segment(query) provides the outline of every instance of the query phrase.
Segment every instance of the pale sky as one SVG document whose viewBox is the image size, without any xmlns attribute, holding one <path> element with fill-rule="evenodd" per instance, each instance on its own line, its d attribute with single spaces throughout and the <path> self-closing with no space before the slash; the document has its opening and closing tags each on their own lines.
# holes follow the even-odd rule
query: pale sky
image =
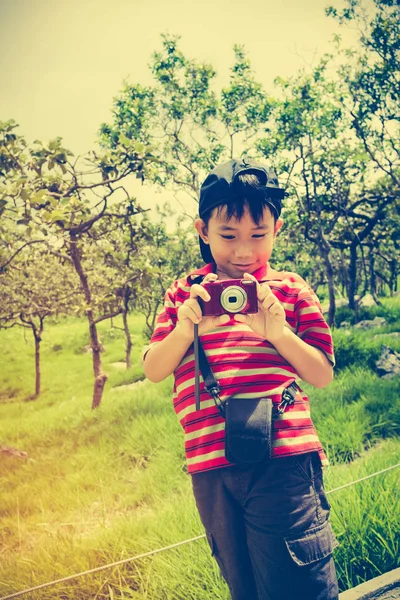
<svg viewBox="0 0 400 600">
<path fill-rule="evenodd" d="M 188 0 L 69 0 L 62 2 L 54 0 L 0 0 L 0 120 L 14 119 L 20 126 L 19 131 L 30 143 L 37 138 L 44 142 L 61 135 L 66 147 L 78 155 L 93 148 L 100 123 L 111 120 L 112 101 L 122 87 L 124 78 L 130 83 L 152 84 L 152 78 L 148 67 L 153 51 L 161 49 L 160 33 L 165 32 L 181 35 L 180 47 L 188 58 L 211 63 L 216 70 L 218 86 L 227 84 L 233 57 L 233 44 L 245 44 L 257 80 L 273 95 L 272 83 L 275 77 L 295 75 L 300 69 L 314 64 L 324 52 L 332 49 L 329 43 L 334 33 L 341 33 L 347 45 L 355 44 L 355 31 L 341 29 L 334 20 L 325 16 L 324 9 L 329 3 L 339 8 L 344 5 L 344 0 L 258 0 L 246 3 L 241 0 L 204 0 L 196 3 Z M 151 203 L 153 192 L 142 186 L 137 193 Z"/>
</svg>

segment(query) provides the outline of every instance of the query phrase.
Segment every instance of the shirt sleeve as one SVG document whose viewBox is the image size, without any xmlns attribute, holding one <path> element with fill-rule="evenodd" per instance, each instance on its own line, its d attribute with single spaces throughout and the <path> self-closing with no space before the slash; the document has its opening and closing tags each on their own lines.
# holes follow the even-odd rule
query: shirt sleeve
<svg viewBox="0 0 400 600">
<path fill-rule="evenodd" d="M 333 343 L 331 331 L 323 315 L 320 303 L 315 293 L 306 285 L 299 291 L 295 306 L 295 316 L 297 328 L 296 333 L 302 340 L 324 352 L 330 362 L 334 367 L 335 361 Z"/>
<path fill-rule="evenodd" d="M 154 330 L 150 340 L 149 344 L 145 346 L 142 352 L 142 361 L 144 361 L 146 355 L 152 346 L 166 338 L 176 326 L 177 318 L 176 296 L 177 282 L 175 282 L 167 291 L 165 295 L 163 309 L 158 315 Z"/>
</svg>

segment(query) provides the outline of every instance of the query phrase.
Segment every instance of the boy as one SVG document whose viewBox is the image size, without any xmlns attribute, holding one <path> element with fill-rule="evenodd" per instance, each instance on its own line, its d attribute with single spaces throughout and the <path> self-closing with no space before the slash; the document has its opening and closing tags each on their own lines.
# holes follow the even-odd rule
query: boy
<svg viewBox="0 0 400 600">
<path fill-rule="evenodd" d="M 280 215 L 283 192 L 271 170 L 253 161 L 231 160 L 212 171 L 201 186 L 199 216 L 195 223 L 205 267 L 175 282 L 166 293 L 165 303 L 144 358 L 145 375 L 155 383 L 175 372 L 174 408 L 185 431 L 185 451 L 197 506 L 212 552 L 229 587 L 233 600 L 331 600 L 339 598 L 332 552 L 337 544 L 328 519 L 330 508 L 323 487 L 321 465 L 327 461 L 310 417 L 308 399 L 297 385 L 296 401 L 274 419 L 271 459 L 246 467 L 230 464 L 225 457 L 225 421 L 201 381 L 200 410 L 196 412 L 193 345 L 194 323 L 198 324 L 200 340 L 214 375 L 221 386 L 221 399 L 238 394 L 242 398 L 271 397 L 275 407 L 282 399 L 282 391 L 298 377 L 317 387 L 325 387 L 332 380 L 334 360 L 331 335 L 316 297 L 302 278 L 294 273 L 274 271 L 269 264 L 275 238 L 283 223 Z M 206 302 L 211 298 L 202 284 L 208 280 L 251 279 L 257 282 L 258 314 L 211 317 L 203 317 L 198 299 Z"/>
</svg>

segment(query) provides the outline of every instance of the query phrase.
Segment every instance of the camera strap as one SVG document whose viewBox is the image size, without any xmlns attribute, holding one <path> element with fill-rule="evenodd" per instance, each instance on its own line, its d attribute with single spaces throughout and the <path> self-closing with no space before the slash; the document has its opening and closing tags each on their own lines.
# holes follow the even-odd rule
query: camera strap
<svg viewBox="0 0 400 600">
<path fill-rule="evenodd" d="M 210 395 L 214 400 L 216 406 L 223 417 L 225 417 L 225 402 L 220 397 L 220 385 L 214 376 L 203 348 L 200 342 L 198 334 L 198 325 L 194 323 L 194 345 L 195 367 L 195 390 L 196 410 L 200 410 L 200 371 L 203 377 L 205 387 Z M 281 402 L 277 405 L 277 413 L 282 414 L 286 409 L 286 407 L 293 404 L 298 390 L 297 384 L 294 380 L 290 385 L 283 390 Z"/>
<path fill-rule="evenodd" d="M 212 398 L 213 398 L 216 405 L 222 416 L 225 416 L 224 406 L 219 394 L 220 392 L 220 386 L 213 374 L 203 348 L 200 342 L 198 334 L 198 325 L 194 324 L 194 344 L 195 366 L 195 388 L 196 410 L 200 410 L 200 385 L 199 372 L 201 371 L 203 378 L 205 387 Z"/>
</svg>

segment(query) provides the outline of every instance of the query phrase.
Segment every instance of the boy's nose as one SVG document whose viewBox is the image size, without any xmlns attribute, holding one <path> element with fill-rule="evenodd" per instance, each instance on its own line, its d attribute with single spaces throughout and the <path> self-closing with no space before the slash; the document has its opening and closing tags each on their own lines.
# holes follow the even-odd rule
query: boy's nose
<svg viewBox="0 0 400 600">
<path fill-rule="evenodd" d="M 251 247 L 250 247 L 246 245 L 240 247 L 235 250 L 235 257 L 238 259 L 248 258 L 252 256 L 252 251 Z"/>
</svg>

